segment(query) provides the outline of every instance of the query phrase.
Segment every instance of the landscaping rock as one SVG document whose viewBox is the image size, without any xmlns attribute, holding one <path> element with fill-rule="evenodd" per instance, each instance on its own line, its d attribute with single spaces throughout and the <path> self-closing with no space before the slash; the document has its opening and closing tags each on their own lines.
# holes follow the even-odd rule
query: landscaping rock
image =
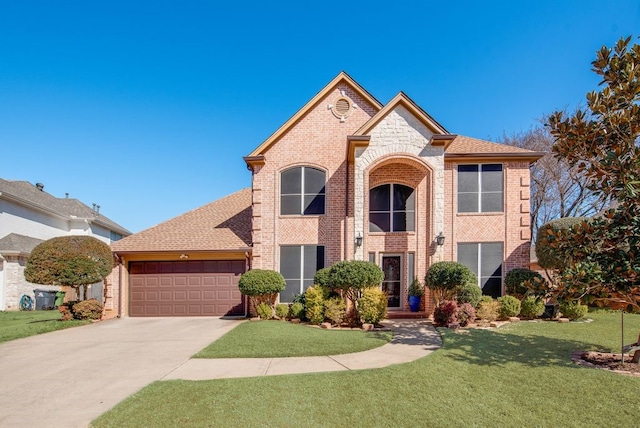
<svg viewBox="0 0 640 428">
<path fill-rule="evenodd" d="M 460 324 L 458 323 L 449 323 L 447 326 L 447 328 L 452 329 L 458 329 L 460 328 Z"/>
<path fill-rule="evenodd" d="M 374 329 L 374 325 L 373 324 L 365 323 L 362 326 L 362 330 L 369 331 L 373 330 Z"/>
<path fill-rule="evenodd" d="M 561 323 L 568 323 L 570 322 L 569 318 L 564 318 L 560 317 L 562 318 L 558 318 L 558 322 Z"/>
<path fill-rule="evenodd" d="M 498 322 L 490 322 L 489 325 L 489 327 L 496 328 L 500 325 L 499 324 Z"/>
<path fill-rule="evenodd" d="M 516 317 L 509 317 L 508 321 L 513 323 L 521 321 L 520 320 L 520 318 Z"/>
<path fill-rule="evenodd" d="M 298 318 L 294 318 L 296 319 L 291 319 L 290 322 L 294 324 L 298 324 L 302 321 Z"/>
<path fill-rule="evenodd" d="M 325 322 L 320 325 L 322 327 L 320 328 L 326 329 L 330 329 L 332 328 L 332 324 L 328 322 Z"/>
</svg>

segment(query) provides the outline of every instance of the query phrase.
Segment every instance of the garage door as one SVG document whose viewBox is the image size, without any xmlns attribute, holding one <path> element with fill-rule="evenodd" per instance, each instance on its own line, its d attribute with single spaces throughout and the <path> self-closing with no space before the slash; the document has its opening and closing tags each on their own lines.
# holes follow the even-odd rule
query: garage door
<svg viewBox="0 0 640 428">
<path fill-rule="evenodd" d="M 245 270 L 245 261 L 174 261 L 146 262 L 130 262 L 129 267 L 130 308 L 129 315 L 135 317 L 164 316 L 211 316 L 244 315 L 244 301 L 237 286 L 239 277 Z"/>
</svg>

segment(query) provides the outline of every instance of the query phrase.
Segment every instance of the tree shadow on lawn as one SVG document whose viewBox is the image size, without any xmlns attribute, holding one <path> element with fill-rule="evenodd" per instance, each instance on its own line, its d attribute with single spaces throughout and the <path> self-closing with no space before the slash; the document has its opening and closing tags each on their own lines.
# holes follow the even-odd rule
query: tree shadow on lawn
<svg viewBox="0 0 640 428">
<path fill-rule="evenodd" d="M 547 336 L 531 335 L 526 336 L 488 330 L 476 330 L 457 332 L 442 329 L 445 347 L 450 353 L 448 357 L 458 361 L 487 366 L 501 366 L 511 363 L 517 363 L 533 367 L 557 366 L 572 367 L 578 367 L 571 361 L 571 354 L 578 350 L 586 350 L 597 349 L 598 344 L 564 339 L 551 338 Z"/>
</svg>

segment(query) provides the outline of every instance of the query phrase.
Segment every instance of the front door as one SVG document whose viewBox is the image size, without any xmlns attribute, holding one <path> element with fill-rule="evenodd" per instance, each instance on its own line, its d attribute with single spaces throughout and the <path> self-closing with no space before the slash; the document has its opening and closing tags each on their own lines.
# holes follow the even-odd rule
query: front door
<svg viewBox="0 0 640 428">
<path fill-rule="evenodd" d="M 381 258 L 381 263 L 384 274 L 384 279 L 382 283 L 382 291 L 387 294 L 388 306 L 389 309 L 400 309 L 401 305 L 401 292 L 402 276 L 401 272 L 402 263 L 402 259 L 400 255 L 383 255 Z"/>
</svg>

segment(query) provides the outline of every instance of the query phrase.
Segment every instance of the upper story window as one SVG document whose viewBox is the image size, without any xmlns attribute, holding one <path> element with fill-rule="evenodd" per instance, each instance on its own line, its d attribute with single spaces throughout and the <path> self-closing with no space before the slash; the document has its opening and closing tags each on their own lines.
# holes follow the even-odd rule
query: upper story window
<svg viewBox="0 0 640 428">
<path fill-rule="evenodd" d="M 369 232 L 382 232 L 415 231 L 415 192 L 413 188 L 399 184 L 385 184 L 371 189 L 369 195 Z"/>
<path fill-rule="evenodd" d="M 280 212 L 283 215 L 318 215 L 325 214 L 325 188 L 326 176 L 324 171 L 315 168 L 302 166 L 288 169 L 281 173 Z"/>
<path fill-rule="evenodd" d="M 458 165 L 458 212 L 462 213 L 469 212 L 503 212 L 503 168 L 501 164 L 484 164 L 480 165 Z"/>
<path fill-rule="evenodd" d="M 115 232 L 114 231 L 110 231 L 110 241 L 113 242 L 117 241 L 123 238 L 123 235 Z"/>
</svg>

